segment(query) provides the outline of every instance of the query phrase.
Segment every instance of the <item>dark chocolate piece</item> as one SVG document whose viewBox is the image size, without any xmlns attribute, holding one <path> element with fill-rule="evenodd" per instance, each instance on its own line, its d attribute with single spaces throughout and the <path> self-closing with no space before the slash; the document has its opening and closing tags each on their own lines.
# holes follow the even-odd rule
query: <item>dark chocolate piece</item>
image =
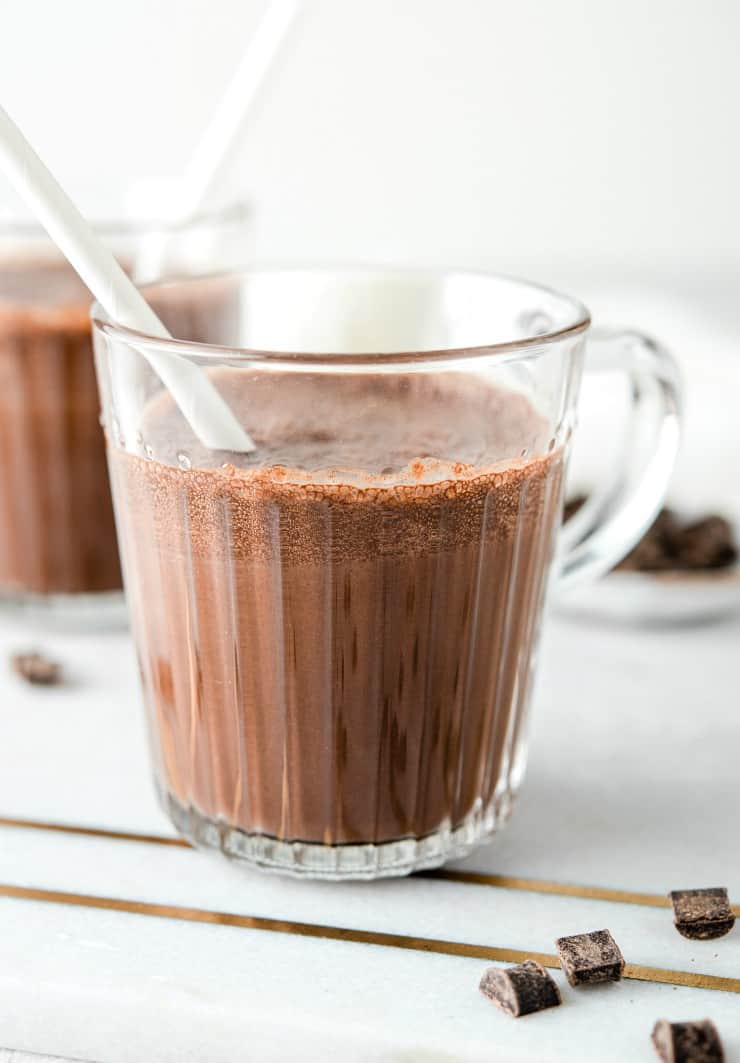
<svg viewBox="0 0 740 1063">
<path fill-rule="evenodd" d="M 586 496 L 581 495 L 577 495 L 565 501 L 563 509 L 563 520 L 564 522 L 570 519 L 586 502 Z"/>
<path fill-rule="evenodd" d="M 491 967 L 486 970 L 481 980 L 479 988 L 483 995 L 498 1007 L 514 1017 L 518 1017 L 552 1007 L 560 1005 L 561 999 L 558 987 L 548 972 L 537 961 L 527 960 L 520 965 L 504 969 Z"/>
<path fill-rule="evenodd" d="M 738 556 L 731 526 L 725 518 L 717 515 L 711 515 L 688 525 L 681 529 L 676 538 L 675 545 L 676 553 L 682 567 L 690 569 L 708 569 L 728 567 L 736 562 Z"/>
<path fill-rule="evenodd" d="M 58 683 L 61 677 L 61 669 L 58 663 L 35 651 L 12 655 L 11 664 L 14 672 L 30 683 L 40 685 L 52 685 Z"/>
<path fill-rule="evenodd" d="M 691 890 L 673 891 L 670 895 L 674 912 L 674 923 L 677 929 L 684 937 L 692 939 L 714 939 L 724 936 L 732 930 L 735 922 L 735 916 L 729 902 L 727 890 L 723 888 L 707 888 Z"/>
<path fill-rule="evenodd" d="M 671 1023 L 666 1020 L 658 1020 L 652 1032 L 652 1040 L 660 1059 L 666 1063 L 722 1063 L 724 1056 L 722 1045 L 717 1029 L 710 1020 L 682 1023 Z"/>
<path fill-rule="evenodd" d="M 677 560 L 675 545 L 676 538 L 679 533 L 679 523 L 676 514 L 671 510 L 666 508 L 659 513 L 652 525 L 633 549 L 618 566 L 619 569 L 637 571 L 667 571 L 682 567 Z"/>
<path fill-rule="evenodd" d="M 620 980 L 625 966 L 624 958 L 610 931 L 605 929 L 597 931 L 564 937 L 556 940 L 561 966 L 571 986 L 583 985 Z"/>
<path fill-rule="evenodd" d="M 633 549 L 618 565 L 618 569 L 643 572 L 698 571 L 727 568 L 738 561 L 738 549 L 730 523 L 721 515 L 711 514 L 688 523 L 683 523 L 673 510 L 665 508 L 658 515 L 652 525 Z M 578 496 L 566 501 L 564 508 L 564 520 L 576 513 L 586 500 L 584 496 Z"/>
</svg>

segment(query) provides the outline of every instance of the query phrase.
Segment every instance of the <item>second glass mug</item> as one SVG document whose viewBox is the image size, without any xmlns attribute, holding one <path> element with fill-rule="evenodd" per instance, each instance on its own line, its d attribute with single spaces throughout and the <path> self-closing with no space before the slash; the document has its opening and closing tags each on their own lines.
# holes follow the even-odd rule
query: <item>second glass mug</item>
<svg viewBox="0 0 740 1063">
<path fill-rule="evenodd" d="M 258 866 L 305 876 L 341 879 L 406 874 L 465 854 L 506 821 L 525 768 L 527 719 L 539 631 L 550 574 L 566 582 L 601 575 L 631 548 L 661 504 L 678 445 L 678 389 L 674 362 L 640 333 L 602 335 L 588 358 L 595 368 L 619 366 L 630 378 L 634 427 L 624 465 L 560 535 L 563 479 L 574 421 L 590 315 L 580 303 L 537 286 L 504 277 L 459 272 L 383 270 L 267 270 L 164 283 L 145 292 L 177 340 L 159 340 L 118 327 L 94 306 L 94 337 L 118 531 L 149 724 L 158 793 L 176 826 L 188 839 Z M 202 445 L 146 360 L 151 351 L 190 360 L 209 376 L 257 445 L 251 454 L 214 451 Z"/>
<path fill-rule="evenodd" d="M 1 222 L 0 227 L 0 569 L 0 608 L 19 607 L 35 619 L 87 627 L 125 620 L 121 576 L 95 378 L 87 289 L 41 227 L 33 223 Z M 218 263 L 243 265 L 249 216 L 241 204 L 175 224 L 150 221 L 96 223 L 96 230 L 136 280 L 165 274 L 198 274 Z"/>
</svg>

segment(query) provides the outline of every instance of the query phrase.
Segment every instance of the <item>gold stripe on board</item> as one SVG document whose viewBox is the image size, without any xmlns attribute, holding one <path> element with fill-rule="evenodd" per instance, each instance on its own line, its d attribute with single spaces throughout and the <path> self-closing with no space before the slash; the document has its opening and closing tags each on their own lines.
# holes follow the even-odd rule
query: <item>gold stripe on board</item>
<svg viewBox="0 0 740 1063">
<path fill-rule="evenodd" d="M 667 895 L 639 892 L 605 887 L 587 886 L 515 876 L 509 876 L 443 869 L 416 872 L 414 877 L 553 895 L 661 908 L 671 908 L 671 903 Z M 4 817 L 0 817 L 0 827 L 10 827 L 98 838 L 106 840 L 118 840 L 181 848 L 193 848 L 184 838 L 121 831 Z M 735 915 L 740 918 L 740 905 L 733 905 L 732 909 Z"/>
<path fill-rule="evenodd" d="M 225 926 L 343 942 L 409 950 L 497 962 L 520 963 L 527 959 L 533 959 L 550 968 L 559 968 L 559 961 L 555 955 L 489 946 L 300 922 L 129 900 L 10 885 L 0 885 L 0 897 L 64 905 L 205 924 Z M 740 979 L 627 964 L 624 973 L 624 978 L 689 987 L 740 993 Z"/>
<path fill-rule="evenodd" d="M 57 823 L 48 823 L 39 821 L 16 818 L 0 817 L 0 827 L 8 827 L 44 831 L 113 840 L 118 840 L 177 847 L 192 848 L 184 838 L 104 829 Z"/>
<path fill-rule="evenodd" d="M 601 887 L 575 885 L 544 880 L 480 873 L 441 869 L 419 872 L 420 877 L 427 877 L 439 880 L 555 895 L 607 901 L 663 908 L 671 907 L 669 896 Z M 740 914 L 740 905 L 735 913 Z"/>
</svg>

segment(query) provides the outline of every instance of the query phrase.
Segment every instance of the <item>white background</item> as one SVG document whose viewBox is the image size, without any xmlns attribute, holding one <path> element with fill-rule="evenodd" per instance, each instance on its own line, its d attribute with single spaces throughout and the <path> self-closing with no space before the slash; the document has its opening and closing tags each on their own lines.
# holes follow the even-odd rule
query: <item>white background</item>
<svg viewBox="0 0 740 1063">
<path fill-rule="evenodd" d="M 396 259 L 503 265 L 515 260 L 584 259 L 621 265 L 735 263 L 740 245 L 740 140 L 737 135 L 737 107 L 740 96 L 740 6 L 730 0 L 326 0 L 305 0 L 305 14 L 285 60 L 254 113 L 228 184 L 259 205 L 259 255 Z M 236 64 L 263 8 L 263 0 L 64 0 L 3 0 L 0 45 L 0 84 L 3 102 L 71 185 L 84 173 L 119 187 L 135 176 L 178 174 Z"/>
<path fill-rule="evenodd" d="M 254 237 L 248 253 L 263 261 L 351 261 L 421 263 L 497 268 L 575 291 L 602 322 L 641 325 L 670 344 L 682 364 L 687 383 L 687 431 L 675 486 L 681 504 L 740 508 L 740 488 L 726 454 L 740 444 L 732 397 L 740 387 L 740 210 L 740 138 L 738 134 L 740 4 L 726 0 L 304 0 L 304 13 L 245 130 L 215 200 L 245 197 L 254 205 Z M 264 10 L 264 0 L 3 0 L 0 42 L 0 99 L 89 212 L 116 212 L 133 180 L 181 173 Z M 708 498 L 705 463 L 720 469 Z"/>
</svg>

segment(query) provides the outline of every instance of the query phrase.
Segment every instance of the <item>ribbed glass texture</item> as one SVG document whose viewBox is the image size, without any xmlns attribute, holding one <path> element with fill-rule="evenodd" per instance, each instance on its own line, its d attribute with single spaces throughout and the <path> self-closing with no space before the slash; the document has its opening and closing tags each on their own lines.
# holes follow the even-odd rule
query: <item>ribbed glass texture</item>
<svg viewBox="0 0 740 1063">
<path fill-rule="evenodd" d="M 544 589 L 561 505 L 562 455 L 556 449 L 545 457 L 468 480 L 369 490 L 327 485 L 310 494 L 290 484 L 240 482 L 238 473 L 175 468 L 113 451 L 112 468 L 130 605 L 157 759 L 157 786 L 182 830 L 266 866 L 331 875 L 401 873 L 463 851 L 505 817 L 524 757 L 524 727 Z"/>
</svg>

